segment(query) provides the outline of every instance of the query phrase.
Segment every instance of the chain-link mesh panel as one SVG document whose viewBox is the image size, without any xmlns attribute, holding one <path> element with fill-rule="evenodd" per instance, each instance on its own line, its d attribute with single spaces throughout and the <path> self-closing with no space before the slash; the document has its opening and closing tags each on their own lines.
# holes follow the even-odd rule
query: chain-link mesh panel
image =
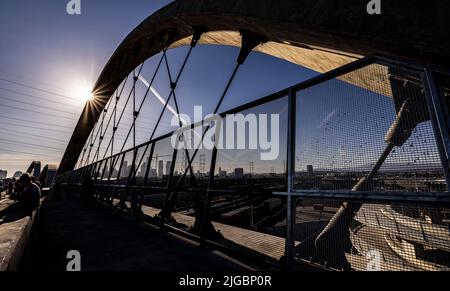
<svg viewBox="0 0 450 291">
<path fill-rule="evenodd" d="M 407 205 L 402 203 L 384 204 L 362 203 L 359 209 L 355 213 L 354 218 L 348 217 L 346 221 L 335 225 L 334 235 L 324 238 L 318 238 L 331 220 L 335 219 L 343 203 L 327 200 L 314 200 L 306 199 L 297 202 L 296 210 L 295 239 L 297 243 L 295 250 L 296 259 L 300 262 L 320 265 L 329 269 L 365 271 L 369 270 L 390 271 L 449 270 L 450 266 L 450 247 L 449 218 L 450 208 Z"/>
<path fill-rule="evenodd" d="M 401 69 L 374 64 L 346 74 L 340 77 L 297 92 L 297 127 L 295 188 L 303 190 L 329 190 L 339 192 L 360 191 L 383 192 L 446 192 L 447 188 L 438 151 L 421 79 L 418 74 Z"/>
</svg>

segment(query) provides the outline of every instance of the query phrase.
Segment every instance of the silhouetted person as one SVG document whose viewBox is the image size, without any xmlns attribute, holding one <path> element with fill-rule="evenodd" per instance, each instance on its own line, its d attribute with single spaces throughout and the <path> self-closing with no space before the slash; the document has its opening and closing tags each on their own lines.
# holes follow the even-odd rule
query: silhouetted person
<svg viewBox="0 0 450 291">
<path fill-rule="evenodd" d="M 128 186 L 125 193 L 124 203 L 124 205 L 129 196 L 131 196 L 130 198 L 131 210 L 134 216 L 138 219 L 140 218 L 142 212 L 141 209 L 139 202 L 138 195 L 138 189 L 134 188 L 130 188 L 130 187 L 136 186 L 137 182 L 135 177 L 134 177 L 128 182 Z"/>
<path fill-rule="evenodd" d="M 29 174 L 25 173 L 20 178 L 20 183 L 22 188 L 22 192 L 19 198 L 19 204 L 21 209 L 31 214 L 35 209 L 39 208 L 40 204 L 41 192 L 39 188 L 36 184 L 32 183 L 32 180 Z"/>
<path fill-rule="evenodd" d="M 14 186 L 13 181 L 10 181 L 8 184 L 8 188 L 7 193 L 11 198 L 13 195 Z"/>
<path fill-rule="evenodd" d="M 23 185 L 21 184 L 20 179 L 18 180 L 16 180 L 14 184 L 14 189 L 13 200 L 17 200 L 20 199 L 23 189 Z"/>
</svg>

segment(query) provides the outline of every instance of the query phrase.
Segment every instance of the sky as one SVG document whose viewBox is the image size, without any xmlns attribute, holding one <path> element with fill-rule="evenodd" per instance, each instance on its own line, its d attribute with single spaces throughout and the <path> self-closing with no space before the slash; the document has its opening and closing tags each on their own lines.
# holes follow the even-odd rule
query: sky
<svg viewBox="0 0 450 291">
<path fill-rule="evenodd" d="M 80 95 L 94 84 L 103 67 L 116 48 L 131 30 L 156 10 L 170 2 L 156 0 L 146 1 L 142 0 L 124 1 L 98 0 L 82 0 L 82 15 L 67 15 L 66 10 L 67 0 L 55 0 L 36 1 L 28 0 L 2 0 L 0 5 L 0 92 L 0 169 L 7 169 L 10 177 L 17 170 L 25 171 L 32 160 L 41 160 L 44 165 L 48 163 L 59 163 L 85 101 Z"/>
<path fill-rule="evenodd" d="M 122 40 L 140 23 L 157 10 L 171 2 L 158 0 L 81 0 L 81 15 L 68 15 L 66 11 L 67 0 L 1 0 L 0 7 L 0 168 L 8 171 L 8 176 L 12 176 L 16 170 L 25 171 L 32 160 L 40 160 L 43 165 L 59 163 L 92 87 L 106 63 Z M 306 90 L 299 95 L 297 126 L 297 170 L 305 170 L 307 165 L 313 165 L 315 169 L 338 169 L 345 166 L 362 167 L 374 162 L 385 147 L 384 137 L 396 114 L 391 99 L 337 80 L 333 80 Z M 176 91 L 181 113 L 192 115 L 194 106 L 202 105 L 204 114 L 211 113 L 236 63 L 239 48 L 220 46 L 198 46 L 193 51 Z M 280 59 L 254 52 L 248 58 L 238 73 L 219 111 L 224 111 L 281 90 L 317 75 L 317 73 Z M 408 145 L 392 155 L 392 166 L 399 162 L 414 165 L 437 160 L 436 148 L 429 123 L 417 128 Z M 283 171 L 285 165 L 286 117 L 286 99 L 252 110 L 257 113 L 280 113 L 280 158 L 270 163 L 255 163 L 255 172 Z M 137 123 L 137 144 L 147 141 L 163 106 L 152 94 L 146 100 Z M 245 154 L 239 151 L 230 151 L 220 155 L 218 167 L 231 172 L 235 167 L 246 167 L 250 162 L 258 160 L 259 152 L 251 151 Z M 131 141 L 124 142 L 132 117 L 130 105 L 125 112 L 113 152 L 119 152 L 123 142 L 124 149 L 131 147 Z M 169 72 L 175 78 L 188 50 L 183 47 L 168 51 Z M 168 70 L 163 65 L 153 83 L 155 90 L 165 99 L 170 93 Z M 161 57 L 160 53 L 146 61 L 141 74 L 145 79 L 150 80 Z M 170 125 L 171 113 L 166 112 L 154 137 L 174 130 Z M 142 102 L 147 88 L 141 81 L 136 86 L 136 103 Z M 100 148 L 100 157 L 109 156 L 106 141 Z M 104 139 L 108 142 L 113 132 L 111 126 Z M 124 92 L 131 91 L 131 83 L 127 82 Z M 119 107 L 124 106 L 126 98 L 120 98 Z M 175 107 L 172 99 L 170 106 Z"/>
<path fill-rule="evenodd" d="M 154 12 L 172 1 L 150 0 L 81 0 L 81 15 L 68 15 L 66 11 L 67 0 L 1 0 L 0 5 L 0 117 L 0 169 L 8 170 L 10 176 L 17 170 L 25 171 L 32 160 L 41 160 L 43 165 L 50 163 L 58 164 L 63 154 L 85 102 L 84 97 L 88 88 L 92 87 L 104 66 L 121 41 L 140 23 Z M 235 96 L 225 101 L 223 109 L 230 108 L 261 96 L 277 91 L 313 75 L 313 73 L 292 64 L 260 54 L 253 54 L 248 60 L 247 64 L 239 73 L 242 78 L 234 84 L 230 93 Z M 179 90 L 184 92 L 183 110 L 189 111 L 201 96 L 211 96 L 214 101 L 234 66 L 238 52 L 236 48 L 200 46 L 193 54 L 191 63 L 195 65 L 186 69 L 185 77 L 181 82 Z M 180 48 L 169 53 L 172 68 L 176 71 L 184 56 L 186 49 Z M 154 82 L 163 96 L 168 91 L 166 72 Z M 150 76 L 153 68 L 149 65 L 145 75 Z M 213 102 L 204 105 L 213 106 Z M 215 66 L 210 66 L 213 59 Z M 149 60 L 150 64 L 156 60 Z"/>
</svg>

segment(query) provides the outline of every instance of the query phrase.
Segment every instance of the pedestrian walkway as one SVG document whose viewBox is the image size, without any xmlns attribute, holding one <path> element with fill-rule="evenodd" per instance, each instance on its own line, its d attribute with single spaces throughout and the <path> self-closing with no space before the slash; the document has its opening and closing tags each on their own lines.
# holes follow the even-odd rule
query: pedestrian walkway
<svg viewBox="0 0 450 291">
<path fill-rule="evenodd" d="M 237 271 L 250 270 L 247 266 L 217 251 L 210 251 L 199 248 L 197 244 L 171 233 L 166 232 L 150 225 L 139 223 L 104 206 L 83 207 L 77 197 L 56 202 L 50 201 L 44 203 L 41 209 L 36 251 L 33 261 L 33 268 L 40 270 L 64 271 L 69 260 L 65 257 L 70 250 L 78 250 L 81 254 L 81 266 L 83 271 L 94 271 L 107 270 L 118 271 L 122 270 L 131 271 L 135 270 L 158 271 Z"/>
</svg>

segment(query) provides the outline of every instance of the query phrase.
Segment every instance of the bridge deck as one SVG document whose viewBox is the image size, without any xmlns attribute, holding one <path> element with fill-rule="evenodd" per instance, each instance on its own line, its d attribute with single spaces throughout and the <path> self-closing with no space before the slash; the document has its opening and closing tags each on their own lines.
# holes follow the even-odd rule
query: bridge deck
<svg viewBox="0 0 450 291">
<path fill-rule="evenodd" d="M 113 210 L 103 206 L 83 207 L 78 199 L 73 198 L 55 202 L 50 201 L 44 204 L 41 211 L 38 235 L 38 244 L 33 267 L 39 270 L 65 270 L 67 262 L 66 255 L 69 250 L 78 250 L 81 254 L 81 260 L 82 270 L 146 270 L 169 271 L 209 271 L 213 270 L 222 271 L 230 271 L 249 270 L 247 266 L 216 251 L 206 251 L 199 248 L 197 244 L 170 233 L 165 232 L 151 226 L 135 222 L 125 216 L 119 215 Z"/>
</svg>

